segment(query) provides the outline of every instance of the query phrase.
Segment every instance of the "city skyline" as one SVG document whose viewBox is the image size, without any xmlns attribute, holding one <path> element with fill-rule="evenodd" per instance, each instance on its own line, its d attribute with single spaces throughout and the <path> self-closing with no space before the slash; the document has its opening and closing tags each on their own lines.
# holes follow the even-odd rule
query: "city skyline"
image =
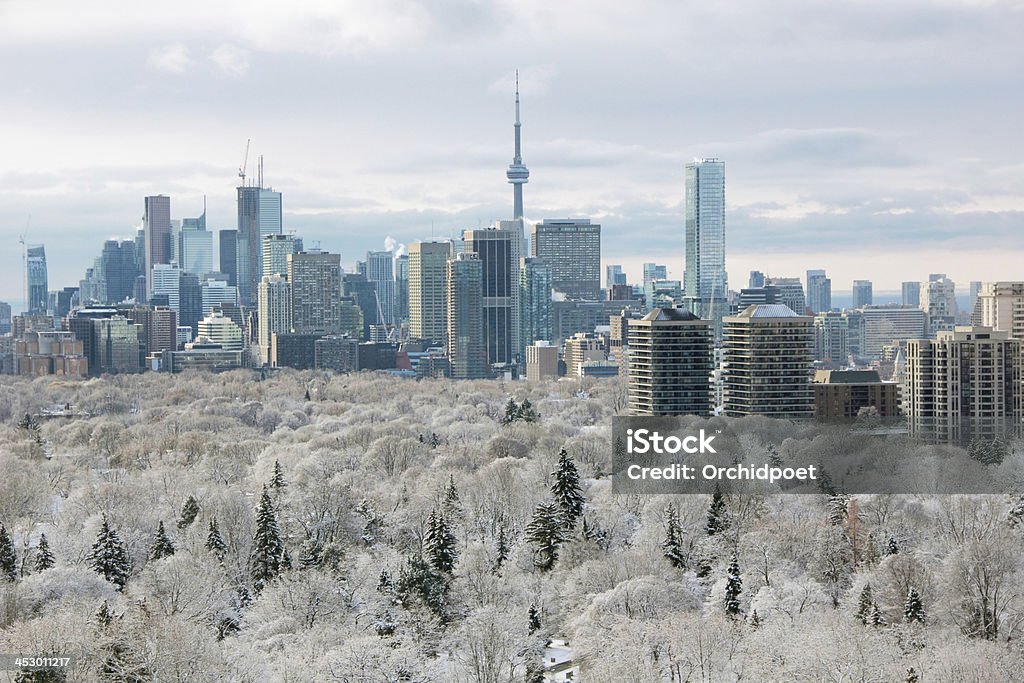
<svg viewBox="0 0 1024 683">
<path fill-rule="evenodd" d="M 1022 12 L 1012 7 L 910 4 L 896 8 L 820 8 L 795 2 L 776 11 L 670 7 L 625 18 L 612 9 L 576 26 L 576 13 L 525 3 L 516 6 L 421 8 L 397 22 L 391 8 L 328 10 L 287 20 L 272 13 L 240 22 L 220 9 L 160 9 L 154 18 L 125 7 L 100 11 L 81 24 L 23 4 L 0 7 L 1 53 L 26 67 L 0 76 L 5 92 L 3 129 L 12 145 L 0 167 L 4 213 L 0 266 L 13 275 L 21 270 L 16 240 L 32 215 L 27 241 L 46 244 L 52 288 L 76 283 L 107 237 L 130 237 L 142 216 L 142 196 L 171 195 L 175 219 L 200 214 L 203 194 L 209 197 L 209 230 L 234 227 L 236 173 L 248 137 L 265 157 L 267 183 L 284 194 L 284 230 L 342 255 L 346 267 L 389 235 L 398 242 L 447 237 L 511 217 L 506 177 L 515 67 L 521 68 L 523 147 L 532 172 L 525 219 L 588 217 L 604 225 L 603 264 L 620 263 L 635 282 L 645 261 L 667 263 L 672 279 L 683 276 L 683 168 L 692 158 L 716 156 L 730 164 L 726 267 L 733 282 L 742 282 L 750 269 L 799 278 L 807 268 L 825 268 L 839 293 L 854 279 L 870 279 L 881 293 L 940 270 L 955 281 L 1012 279 L 1022 244 L 1020 166 L 1013 153 L 1021 135 L 1001 112 L 1019 109 Z M 608 40 L 622 20 L 666 39 L 642 43 L 621 35 L 612 46 L 621 60 L 597 71 L 582 54 L 549 53 L 544 19 L 584 46 Z M 496 48 L 472 65 L 462 55 L 476 41 L 507 44 L 522 44 L 514 53 Z M 715 68 L 686 52 L 713 44 L 730 57 Z M 0 280 L 0 299 L 20 301 L 20 276 Z M 901 252 L 907 270 L 891 275 L 877 252 Z M 432 33 L 457 39 L 433 47 L 432 60 L 415 59 Z M 819 64 L 801 57 L 827 39 L 830 55 Z M 670 20 L 674 15 L 700 18 L 704 33 Z M 792 32 L 807 21 L 821 29 L 812 35 Z M 701 93 L 690 101 L 675 90 Z M 82 79 L 79 67 L 101 75 Z"/>
</svg>

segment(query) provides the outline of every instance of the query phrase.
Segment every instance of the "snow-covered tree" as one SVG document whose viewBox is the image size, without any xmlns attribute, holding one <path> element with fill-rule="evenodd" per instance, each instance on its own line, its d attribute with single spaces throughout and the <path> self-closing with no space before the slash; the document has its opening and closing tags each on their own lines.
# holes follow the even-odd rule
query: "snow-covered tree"
<svg viewBox="0 0 1024 683">
<path fill-rule="evenodd" d="M 904 618 L 906 622 L 913 622 L 924 623 L 926 616 L 922 599 L 916 588 L 910 586 L 904 606 Z"/>
<path fill-rule="evenodd" d="M 284 547 L 279 533 L 275 510 L 266 487 L 264 487 L 256 512 L 256 529 L 253 540 L 250 558 L 250 572 L 254 590 L 258 593 L 272 580 L 278 576 L 283 569 L 282 564 L 284 557 Z"/>
<path fill-rule="evenodd" d="M 531 520 L 525 529 L 525 537 L 534 547 L 534 564 L 543 571 L 551 570 L 557 560 L 560 546 L 566 539 L 562 514 L 557 503 L 553 502 L 545 502 L 537 505 Z"/>
<path fill-rule="evenodd" d="M 192 524 L 200 512 L 200 508 L 195 498 L 190 495 L 184 503 L 178 520 L 176 525 L 179 530 L 185 530 Z"/>
<path fill-rule="evenodd" d="M 494 572 L 499 572 L 509 555 L 510 549 L 504 525 L 499 527 L 496 540 L 495 551 Z"/>
<path fill-rule="evenodd" d="M 220 559 L 223 559 L 227 549 L 226 545 L 220 534 L 218 522 L 216 516 L 209 522 L 207 538 L 205 544 L 205 548 L 213 553 Z"/>
<path fill-rule="evenodd" d="M 742 592 L 742 580 L 739 566 L 737 553 L 733 551 L 728 570 L 727 580 L 725 590 L 725 610 L 728 615 L 735 616 L 740 614 L 740 608 L 739 597 Z"/>
<path fill-rule="evenodd" d="M 718 485 L 716 485 L 709 508 L 705 528 L 706 533 L 710 536 L 718 534 L 726 530 L 729 525 L 728 513 L 724 497 Z"/>
<path fill-rule="evenodd" d="M 528 613 L 528 633 L 532 635 L 541 629 L 541 625 L 540 613 L 535 604 L 531 604 Z"/>
<path fill-rule="evenodd" d="M 457 545 L 457 540 L 445 516 L 434 510 L 428 518 L 426 531 L 424 537 L 424 549 L 426 558 L 434 568 L 447 574 L 451 574 L 458 556 Z"/>
<path fill-rule="evenodd" d="M 866 583 L 862 589 L 858 601 L 858 605 L 856 615 L 857 619 L 863 624 L 867 624 L 871 611 L 873 603 L 872 589 L 870 583 Z"/>
<path fill-rule="evenodd" d="M 37 572 L 45 571 L 55 566 L 55 558 L 50 548 L 48 539 L 45 533 L 42 533 L 36 551 L 36 555 L 33 565 L 33 569 Z"/>
<path fill-rule="evenodd" d="M 278 460 L 275 460 L 274 463 L 272 476 L 268 485 L 270 489 L 280 490 L 287 486 L 287 483 L 284 477 L 283 470 Z"/>
<path fill-rule="evenodd" d="M 157 531 L 148 553 L 148 559 L 152 561 L 157 560 L 174 555 L 175 551 L 175 547 L 166 533 L 163 521 L 161 520 L 158 525 Z"/>
<path fill-rule="evenodd" d="M 868 615 L 867 624 L 874 626 L 879 626 L 887 624 L 878 605 L 879 604 L 873 602 Z"/>
<path fill-rule="evenodd" d="M 580 482 L 579 474 L 575 464 L 564 447 L 560 450 L 557 468 L 552 474 L 554 480 L 551 486 L 551 491 L 554 495 L 555 500 L 561 509 L 563 523 L 566 529 L 574 528 L 578 519 L 582 514 L 585 502 Z"/>
<path fill-rule="evenodd" d="M 118 591 L 124 590 L 131 572 L 131 563 L 126 546 L 117 533 L 110 525 L 105 513 L 102 520 L 100 529 L 87 560 L 92 569 L 103 576 L 106 580 L 115 585 Z"/>
<path fill-rule="evenodd" d="M 677 506 L 670 505 L 666 508 L 665 537 L 661 545 L 663 554 L 674 568 L 686 568 L 686 555 L 683 548 L 683 538 L 684 532 L 680 526 Z"/>
<path fill-rule="evenodd" d="M 0 522 L 0 580 L 14 582 L 17 576 L 17 562 L 13 540 L 4 525 Z"/>
</svg>

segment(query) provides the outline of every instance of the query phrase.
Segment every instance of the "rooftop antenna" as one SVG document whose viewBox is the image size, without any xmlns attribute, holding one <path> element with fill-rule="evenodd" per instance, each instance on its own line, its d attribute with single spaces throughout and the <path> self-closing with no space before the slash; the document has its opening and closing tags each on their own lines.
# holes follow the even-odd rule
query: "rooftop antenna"
<svg viewBox="0 0 1024 683">
<path fill-rule="evenodd" d="M 259 157 L 258 170 L 258 182 L 259 180 L 258 186 L 263 189 L 263 157 L 262 153 Z"/>
<path fill-rule="evenodd" d="M 240 186 L 243 187 L 245 186 L 247 163 L 250 147 L 251 139 L 247 139 L 244 157 L 242 162 L 238 169 L 238 176 L 240 179 Z"/>
</svg>

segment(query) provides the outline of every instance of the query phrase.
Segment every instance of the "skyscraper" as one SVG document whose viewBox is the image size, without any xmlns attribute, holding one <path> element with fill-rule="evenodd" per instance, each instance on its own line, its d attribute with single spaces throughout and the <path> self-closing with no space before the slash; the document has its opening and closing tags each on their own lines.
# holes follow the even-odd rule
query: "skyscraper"
<svg viewBox="0 0 1024 683">
<path fill-rule="evenodd" d="M 514 157 L 507 170 L 506 175 L 508 182 L 513 185 L 513 219 L 522 219 L 524 215 L 523 202 L 523 185 L 529 181 L 529 169 L 523 164 L 521 152 L 521 131 L 518 77 L 518 71 L 516 71 L 515 100 L 514 145 Z"/>
<path fill-rule="evenodd" d="M 534 258 L 522 259 L 520 271 L 520 291 L 522 335 L 521 342 L 526 347 L 538 341 L 551 341 L 553 337 L 552 304 L 552 278 L 551 271 L 544 259 Z"/>
<path fill-rule="evenodd" d="M 930 274 L 928 283 L 921 283 L 920 299 L 920 306 L 928 315 L 929 334 L 934 335 L 939 331 L 950 331 L 955 327 L 958 308 L 955 293 L 955 283 L 943 274 Z"/>
<path fill-rule="evenodd" d="M 691 414 L 707 416 L 711 409 L 711 388 L 710 379 L 713 367 L 712 350 L 713 338 L 710 321 L 702 320 L 688 310 L 676 308 L 656 308 L 640 320 L 628 320 L 629 370 L 629 409 L 633 415 L 674 415 Z"/>
<path fill-rule="evenodd" d="M 807 305 L 814 314 L 830 311 L 831 307 L 831 281 L 826 275 L 826 271 L 819 269 L 807 271 L 806 291 L 807 297 Z"/>
<path fill-rule="evenodd" d="M 487 361 L 490 365 L 515 363 L 522 350 L 520 342 L 520 330 L 519 274 L 522 240 L 521 221 L 498 221 L 498 227 L 479 230 L 466 230 L 464 234 L 465 253 L 477 253 L 482 271 L 483 335 Z"/>
<path fill-rule="evenodd" d="M 180 281 L 181 269 L 175 264 L 165 264 L 159 263 L 154 265 L 150 275 L 152 284 L 151 301 L 166 296 L 165 305 L 176 311 L 179 311 Z"/>
<path fill-rule="evenodd" d="M 48 285 L 48 271 L 44 245 L 34 245 L 26 247 L 26 291 L 28 299 L 25 303 L 28 315 L 45 315 L 47 311 Z"/>
<path fill-rule="evenodd" d="M 901 302 L 903 306 L 907 306 L 920 307 L 920 290 L 921 292 L 920 282 L 914 281 L 906 281 L 902 283 L 902 295 Z"/>
<path fill-rule="evenodd" d="M 627 284 L 627 278 L 620 264 L 610 264 L 606 266 L 606 278 L 605 285 L 607 289 L 611 290 L 614 285 L 623 285 Z"/>
<path fill-rule="evenodd" d="M 236 252 L 237 260 L 236 275 L 241 301 L 246 304 L 256 303 L 258 284 L 262 276 L 262 240 L 268 235 L 282 234 L 282 198 L 281 193 L 262 187 L 262 172 L 261 170 L 259 186 L 241 186 L 237 188 L 238 200 L 238 233 L 236 239 Z"/>
<path fill-rule="evenodd" d="M 428 339 L 437 344 L 443 343 L 447 337 L 446 274 L 448 260 L 453 257 L 452 243 L 447 241 L 414 242 L 409 248 L 409 333 L 412 338 Z"/>
<path fill-rule="evenodd" d="M 368 251 L 366 259 L 366 272 L 367 280 L 375 283 L 377 288 L 377 298 L 380 309 L 380 323 L 391 325 L 396 323 L 395 308 L 395 301 L 394 252 L 390 251 Z"/>
<path fill-rule="evenodd" d="M 777 301 L 802 316 L 807 306 L 804 290 L 799 278 L 787 277 L 772 277 L 767 280 L 766 287 L 774 287 L 777 293 Z"/>
<path fill-rule="evenodd" d="M 814 355 L 813 318 L 799 315 L 782 304 L 752 305 L 737 315 L 723 318 L 723 360 L 725 368 L 724 387 L 724 414 L 728 416 L 761 415 L 790 418 L 811 418 L 815 412 L 811 377 Z"/>
<path fill-rule="evenodd" d="M 138 274 L 136 267 L 134 242 L 129 240 L 124 241 L 108 240 L 104 244 L 100 259 L 103 280 L 105 285 L 104 297 L 101 303 L 113 304 L 124 301 L 133 297 L 135 280 Z"/>
<path fill-rule="evenodd" d="M 977 307 L 980 324 L 998 331 L 1008 332 L 1011 338 L 1024 340 L 1024 282 L 1004 281 L 984 283 L 980 293 Z"/>
<path fill-rule="evenodd" d="M 144 201 L 144 221 L 143 226 L 145 246 L 145 275 L 147 279 L 147 297 L 153 295 L 153 283 L 151 273 L 154 265 L 170 263 L 172 250 L 171 237 L 170 198 L 164 195 L 146 197 Z"/>
<path fill-rule="evenodd" d="M 651 281 L 662 280 L 667 280 L 667 266 L 665 265 L 653 263 L 643 263 L 643 275 L 642 280 L 644 284 Z"/>
<path fill-rule="evenodd" d="M 286 276 L 280 273 L 263 276 L 259 287 L 258 342 L 261 362 L 265 365 L 269 365 L 272 339 L 274 333 L 285 334 L 291 332 L 292 320 L 292 303 L 290 285 Z"/>
<path fill-rule="evenodd" d="M 204 212 L 198 218 L 186 218 L 181 221 L 181 226 L 177 236 L 177 244 L 176 255 L 178 263 L 183 272 L 193 273 L 197 275 L 203 275 L 213 270 L 213 234 L 206 230 L 206 212 L 204 206 Z"/>
<path fill-rule="evenodd" d="M 237 286 L 237 242 L 238 230 L 220 230 L 219 235 L 219 271 L 228 277 L 228 283 L 233 287 Z"/>
<path fill-rule="evenodd" d="M 452 377 L 458 379 L 472 379 L 486 377 L 488 365 L 485 346 L 483 313 L 484 271 L 483 264 L 477 253 L 470 252 L 461 254 L 447 262 L 446 270 L 447 302 L 447 351 L 450 361 Z"/>
<path fill-rule="evenodd" d="M 302 239 L 294 235 L 276 234 L 270 234 L 262 237 L 262 277 L 278 274 L 287 275 L 287 257 L 291 254 L 301 252 L 303 248 Z"/>
<path fill-rule="evenodd" d="M 815 342 L 815 356 L 818 361 L 839 367 L 845 367 L 849 362 L 849 318 L 839 312 L 826 311 L 815 315 L 814 320 Z"/>
<path fill-rule="evenodd" d="M 727 276 L 725 268 L 725 164 L 717 159 L 703 159 L 686 165 L 685 206 L 685 267 L 683 292 L 690 303 L 691 311 L 705 320 L 712 316 L 719 318 L 726 307 L 727 285 Z"/>
<path fill-rule="evenodd" d="M 868 280 L 854 280 L 852 290 L 852 308 L 859 308 L 873 304 L 873 299 L 872 282 Z"/>
<path fill-rule="evenodd" d="M 340 255 L 323 252 L 301 252 L 288 256 L 288 279 L 291 285 L 292 303 L 292 326 L 295 333 L 326 332 L 338 332 L 342 331 L 341 312 L 341 274 Z"/>
<path fill-rule="evenodd" d="M 589 219 L 550 220 L 546 219 L 531 227 L 531 256 L 543 259 L 550 269 L 553 289 L 565 293 L 569 299 L 595 301 L 600 299 L 600 265 L 601 225 L 591 223 Z"/>
</svg>

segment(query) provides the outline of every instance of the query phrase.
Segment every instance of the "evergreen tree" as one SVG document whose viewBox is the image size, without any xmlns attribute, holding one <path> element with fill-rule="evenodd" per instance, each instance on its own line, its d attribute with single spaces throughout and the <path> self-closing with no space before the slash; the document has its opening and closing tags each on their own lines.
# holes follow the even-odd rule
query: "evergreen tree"
<svg viewBox="0 0 1024 683">
<path fill-rule="evenodd" d="M 777 448 L 772 444 L 768 444 L 766 448 L 768 455 L 768 464 L 773 467 L 781 467 L 785 464 L 780 456 L 779 456 Z"/>
<path fill-rule="evenodd" d="M 179 530 L 187 529 L 195 520 L 200 510 L 198 503 L 194 497 L 190 495 L 183 505 L 179 519 L 176 525 Z"/>
<path fill-rule="evenodd" d="M 540 614 L 535 605 L 531 604 L 528 614 L 528 633 L 531 635 L 540 630 L 541 626 Z"/>
<path fill-rule="evenodd" d="M 175 554 L 175 548 L 169 537 L 166 534 L 163 521 L 159 521 L 158 527 L 156 535 L 149 551 L 149 560 L 158 560 Z"/>
<path fill-rule="evenodd" d="M 514 400 L 510 397 L 506 406 L 504 415 L 501 421 L 502 424 L 506 425 L 510 424 L 519 418 L 519 407 Z"/>
<path fill-rule="evenodd" d="M 552 474 L 554 480 L 551 489 L 557 503 L 561 509 L 563 524 L 566 529 L 574 528 L 578 519 L 582 514 L 585 503 L 585 499 L 583 495 L 578 470 L 564 447 L 560 450 L 557 468 Z"/>
<path fill-rule="evenodd" d="M 313 569 L 321 566 L 323 560 L 324 546 L 315 536 L 311 536 L 303 543 L 299 558 L 299 566 L 303 569 Z"/>
<path fill-rule="evenodd" d="M 740 614 L 740 608 L 739 597 L 742 591 L 742 581 L 737 554 L 734 550 L 728 570 L 728 575 L 725 592 L 725 610 L 728 615 L 735 616 Z"/>
<path fill-rule="evenodd" d="M 710 537 L 726 530 L 729 525 L 728 515 L 725 500 L 718 485 L 716 484 L 708 514 L 705 530 Z"/>
<path fill-rule="evenodd" d="M 525 398 L 519 409 L 519 419 L 526 422 L 536 422 L 540 417 L 534 408 L 529 398 Z"/>
<path fill-rule="evenodd" d="M 665 538 L 661 545 L 664 557 L 666 557 L 674 568 L 684 569 L 686 565 L 686 557 L 683 550 L 682 539 L 684 533 L 679 524 L 678 514 L 678 510 L 675 505 L 669 505 L 666 509 L 666 533 Z"/>
<path fill-rule="evenodd" d="M 269 486 L 271 488 L 277 490 L 282 489 L 288 485 L 283 474 L 283 470 L 278 460 L 275 460 L 274 465 L 273 474 Z"/>
<path fill-rule="evenodd" d="M 115 531 L 111 528 L 105 513 L 102 519 L 101 527 L 87 559 L 90 567 L 116 586 L 118 591 L 123 591 L 131 572 L 131 563 L 126 546 Z"/>
<path fill-rule="evenodd" d="M 818 467 L 819 473 L 819 477 L 818 488 L 821 493 L 831 496 L 837 493 L 830 475 L 824 466 L 823 462 L 819 461 Z"/>
<path fill-rule="evenodd" d="M 407 608 L 420 604 L 426 607 L 444 622 L 448 620 L 448 594 L 450 585 L 448 577 L 436 569 L 421 556 L 416 555 L 409 558 L 399 573 L 399 577 L 395 585 L 395 594 L 397 603 Z"/>
<path fill-rule="evenodd" d="M 863 624 L 867 624 L 873 603 L 872 589 L 868 582 L 862 590 L 859 597 L 856 616 Z"/>
<path fill-rule="evenodd" d="M 256 526 L 250 559 L 250 570 L 255 592 L 259 593 L 267 583 L 277 577 L 282 570 L 282 563 L 284 552 L 284 547 L 280 537 L 274 507 L 266 487 L 264 487 L 256 512 Z"/>
<path fill-rule="evenodd" d="M 222 538 L 219 531 L 219 527 L 216 517 L 209 522 L 209 529 L 207 539 L 205 545 L 206 549 L 214 553 L 219 559 L 223 559 L 227 549 L 226 544 Z"/>
<path fill-rule="evenodd" d="M 886 549 L 886 555 L 894 555 L 898 554 L 900 550 L 899 545 L 897 541 L 893 536 L 889 536 Z"/>
<path fill-rule="evenodd" d="M 552 569 L 557 559 L 560 546 L 566 539 L 562 516 L 556 502 L 539 503 L 531 520 L 525 529 L 527 539 L 535 548 L 534 564 L 543 571 L 548 571 Z"/>
<path fill-rule="evenodd" d="M 96 613 L 95 618 L 98 625 L 103 626 L 107 626 L 112 623 L 114 616 L 109 607 L 108 601 L 104 599 L 104 601 Z"/>
<path fill-rule="evenodd" d="M 432 510 L 428 519 L 424 542 L 426 557 L 432 566 L 439 571 L 449 574 L 453 571 L 457 556 L 457 540 L 444 515 Z"/>
<path fill-rule="evenodd" d="M 392 581 L 390 573 L 389 573 L 386 568 L 381 570 L 376 590 L 382 593 L 388 592 L 392 587 Z"/>
<path fill-rule="evenodd" d="M 846 523 L 848 515 L 849 503 L 849 497 L 841 494 L 838 494 L 829 496 L 826 506 L 828 523 L 834 526 L 841 526 Z"/>
<path fill-rule="evenodd" d="M 0 522 L 0 580 L 12 582 L 16 580 L 17 574 L 17 563 L 15 549 L 13 540 L 4 525 Z"/>
<path fill-rule="evenodd" d="M 508 558 L 510 550 L 504 526 L 499 527 L 496 543 L 496 556 L 494 568 L 496 574 L 502 567 L 504 563 Z"/>
<path fill-rule="evenodd" d="M 36 572 L 44 571 L 55 566 L 55 559 L 50 547 L 46 534 L 41 534 L 37 549 L 37 552 L 33 567 Z"/>
<path fill-rule="evenodd" d="M 461 511 L 461 503 L 458 491 L 455 483 L 453 474 L 450 474 L 448 483 L 445 489 L 444 496 L 444 514 L 450 518 L 458 515 Z"/>
<path fill-rule="evenodd" d="M 912 586 L 908 589 L 908 593 L 904 607 L 904 617 L 906 622 L 913 622 L 924 623 L 926 616 L 921 596 L 917 590 Z"/>
<path fill-rule="evenodd" d="M 880 626 L 886 624 L 885 620 L 877 603 L 873 602 L 868 617 L 868 624 L 874 626 Z"/>
<path fill-rule="evenodd" d="M 62 669 L 52 668 L 46 669 L 22 669 L 14 676 L 14 683 L 65 683 L 67 680 L 67 673 Z"/>
<path fill-rule="evenodd" d="M 914 667 L 909 667 L 906 674 L 905 683 L 919 683 L 920 679 Z"/>
<path fill-rule="evenodd" d="M 753 610 L 749 620 L 750 625 L 753 630 L 756 630 L 760 625 L 760 618 L 756 610 Z"/>
</svg>

